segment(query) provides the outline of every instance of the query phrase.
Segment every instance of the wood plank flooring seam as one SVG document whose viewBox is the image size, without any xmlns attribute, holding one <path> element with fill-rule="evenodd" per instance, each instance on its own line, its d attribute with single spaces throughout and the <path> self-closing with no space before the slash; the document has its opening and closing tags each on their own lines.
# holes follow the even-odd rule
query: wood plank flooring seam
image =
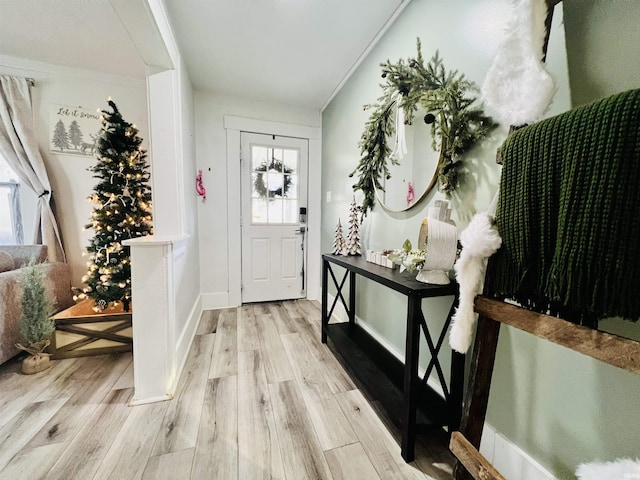
<svg viewBox="0 0 640 480">
<path fill-rule="evenodd" d="M 38 431 L 56 414 L 68 399 L 60 399 L 43 402 L 33 402 L 28 405 L 10 422 L 4 425 L 0 430 L 0 472 L 6 467 L 19 451 L 20 452 L 33 436 Z"/>
<path fill-rule="evenodd" d="M 333 451 L 344 447 L 347 446 L 360 443 L 360 441 L 359 440 L 355 440 L 355 441 L 338 446 L 323 450 L 325 453 Z"/>
<path fill-rule="evenodd" d="M 273 403 L 266 378 L 261 351 L 257 350 L 239 352 L 238 395 L 238 411 L 243 413 L 238 416 L 238 474 L 240 479 L 284 479 L 284 470 L 273 408 Z"/>
<path fill-rule="evenodd" d="M 48 389 L 53 382 L 76 364 L 76 359 L 71 359 L 59 362 L 54 362 L 54 365 L 47 371 L 32 375 L 25 376 L 20 371 L 20 359 L 18 358 L 12 362 L 7 364 L 11 371 L 0 376 L 0 382 L 4 388 L 2 388 L 3 395 L 0 399 L 0 429 L 9 422 L 28 404 L 35 401 L 44 391 Z"/>
<path fill-rule="evenodd" d="M 110 390 L 89 420 L 78 433 L 66 446 L 59 456 L 46 476 L 46 480 L 66 480 L 72 478 L 92 478 L 102 462 L 106 454 L 112 446 L 117 434 L 133 409 L 127 404 L 133 396 L 133 387 L 119 390 Z M 83 462 L 78 462 L 77 458 L 82 458 Z M 107 427 L 100 430 L 97 426 Z"/>
<path fill-rule="evenodd" d="M 269 384 L 269 388 L 273 402 L 276 422 L 276 428 L 283 458 L 286 480 L 315 479 L 332 479 L 330 472 L 314 429 L 306 410 L 295 380 Z"/>
<path fill-rule="evenodd" d="M 190 350 L 174 396 L 169 402 L 166 414 L 152 450 L 152 457 L 176 452 L 183 449 L 195 447 L 199 424 L 202 413 L 208 373 L 210 368 L 216 333 L 197 336 L 194 340 Z"/>
</svg>

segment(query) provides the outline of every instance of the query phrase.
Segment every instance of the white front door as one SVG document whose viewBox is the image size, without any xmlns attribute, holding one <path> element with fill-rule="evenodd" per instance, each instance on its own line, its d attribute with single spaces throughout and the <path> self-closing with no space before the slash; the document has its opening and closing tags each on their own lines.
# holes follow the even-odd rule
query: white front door
<svg viewBox="0 0 640 480">
<path fill-rule="evenodd" d="M 308 140 L 295 138 L 246 133 L 241 132 L 242 237 L 242 303 L 302 298 L 306 297 L 305 258 L 306 220 L 300 218 L 301 207 L 306 212 L 307 196 Z"/>
</svg>

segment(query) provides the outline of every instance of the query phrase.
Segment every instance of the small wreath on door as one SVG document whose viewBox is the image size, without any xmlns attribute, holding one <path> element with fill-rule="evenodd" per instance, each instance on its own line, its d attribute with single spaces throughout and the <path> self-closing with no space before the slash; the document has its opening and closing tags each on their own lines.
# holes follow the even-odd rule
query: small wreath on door
<svg viewBox="0 0 640 480">
<path fill-rule="evenodd" d="M 291 173 L 295 170 L 286 166 L 279 160 L 273 159 L 269 162 L 264 162 L 254 170 L 258 173 L 254 182 L 254 188 L 261 198 L 286 197 L 292 183 Z M 274 188 L 269 188 L 269 184 L 265 180 L 265 175 L 272 170 L 276 171 L 279 174 L 284 173 L 284 178 L 283 183 Z"/>
</svg>

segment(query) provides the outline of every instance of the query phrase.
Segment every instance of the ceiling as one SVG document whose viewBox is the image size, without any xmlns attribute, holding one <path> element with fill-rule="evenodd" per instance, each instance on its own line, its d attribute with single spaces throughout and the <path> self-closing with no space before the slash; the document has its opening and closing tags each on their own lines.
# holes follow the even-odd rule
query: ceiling
<svg viewBox="0 0 640 480">
<path fill-rule="evenodd" d="M 62 66 L 79 68 L 123 76 L 138 78 L 144 78 L 145 69 L 139 54 L 117 16 L 110 2 L 105 0 L 0 0 L 0 54 Z"/>
<path fill-rule="evenodd" d="M 198 89 L 297 106 L 320 109 L 387 23 L 408 0 L 163 0 L 193 86 Z M 0 54 L 59 65 L 136 78 L 144 78 L 145 66 L 130 36 L 114 8 L 114 0 L 0 0 Z"/>
</svg>

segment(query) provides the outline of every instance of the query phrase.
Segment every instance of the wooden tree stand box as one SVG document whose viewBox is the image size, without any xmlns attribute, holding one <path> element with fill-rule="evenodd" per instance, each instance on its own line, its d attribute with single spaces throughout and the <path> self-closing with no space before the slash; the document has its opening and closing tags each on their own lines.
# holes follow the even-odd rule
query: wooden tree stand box
<svg viewBox="0 0 640 480">
<path fill-rule="evenodd" d="M 58 359 L 132 351 L 132 311 L 124 312 L 122 302 L 115 308 L 108 308 L 100 313 L 93 310 L 94 302 L 90 299 L 86 299 L 52 316 L 55 322 L 55 331 L 49 349 L 53 359 Z"/>
</svg>

